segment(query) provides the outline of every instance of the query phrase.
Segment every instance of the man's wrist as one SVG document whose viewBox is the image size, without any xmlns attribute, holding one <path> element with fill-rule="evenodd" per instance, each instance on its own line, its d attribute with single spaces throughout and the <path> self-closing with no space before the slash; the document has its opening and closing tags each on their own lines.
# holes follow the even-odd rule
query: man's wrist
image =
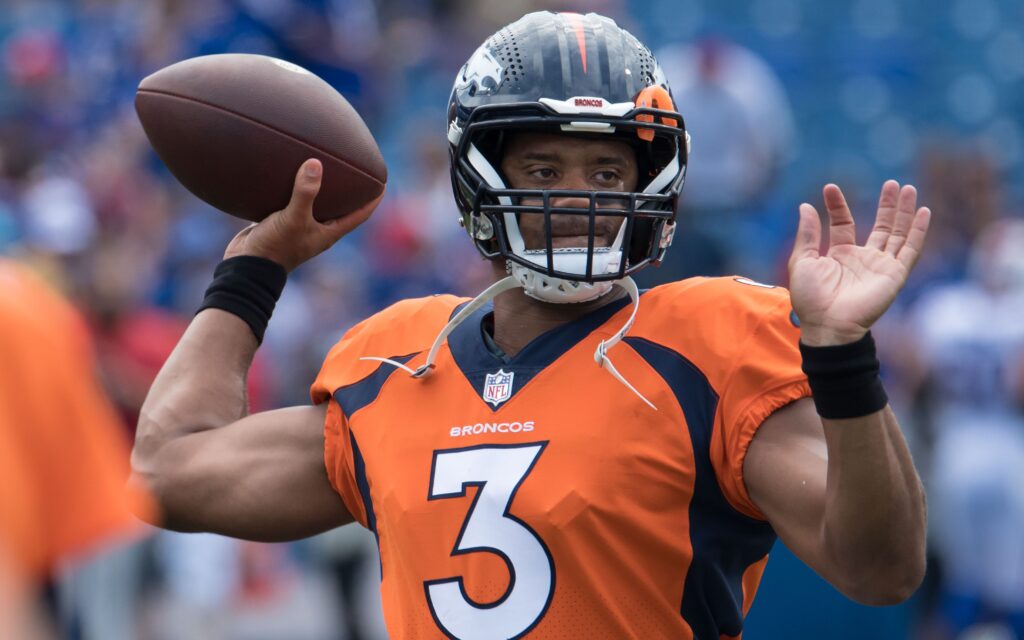
<svg viewBox="0 0 1024 640">
<path fill-rule="evenodd" d="M 800 343 L 810 347 L 823 347 L 836 346 L 854 343 L 864 338 L 868 333 L 867 329 L 856 328 L 845 330 L 803 324 L 801 328 Z"/>
<path fill-rule="evenodd" d="M 889 403 L 879 376 L 880 366 L 876 356 L 875 344 L 871 335 L 868 331 L 858 340 L 842 344 L 825 346 L 808 345 L 801 339 L 800 349 L 803 360 L 802 368 L 807 376 L 817 411 L 821 417 L 828 419 L 848 419 L 866 416 L 881 410 Z"/>
<path fill-rule="evenodd" d="M 236 315 L 248 324 L 256 337 L 257 343 L 261 343 L 270 318 L 287 280 L 287 272 L 283 266 L 266 258 L 244 255 L 226 259 L 216 267 L 213 279 L 197 312 L 210 308 L 217 308 Z"/>
</svg>

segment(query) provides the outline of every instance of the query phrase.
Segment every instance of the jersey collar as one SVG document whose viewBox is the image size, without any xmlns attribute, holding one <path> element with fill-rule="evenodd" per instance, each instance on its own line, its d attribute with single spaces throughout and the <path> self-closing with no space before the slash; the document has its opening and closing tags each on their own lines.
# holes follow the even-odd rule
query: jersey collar
<svg viewBox="0 0 1024 640">
<path fill-rule="evenodd" d="M 630 302 L 629 296 L 623 296 L 576 319 L 542 333 L 511 357 L 492 351 L 485 341 L 483 323 L 486 317 L 493 313 L 493 303 L 489 302 L 477 310 L 449 335 L 448 342 L 453 359 L 463 375 L 484 401 L 482 396 L 487 375 L 501 371 L 514 374 L 511 392 L 506 399 L 495 405 L 484 403 L 495 412 L 508 402 L 539 373 L 544 370 L 606 322 Z M 463 307 L 465 303 L 453 310 L 453 315 Z"/>
</svg>

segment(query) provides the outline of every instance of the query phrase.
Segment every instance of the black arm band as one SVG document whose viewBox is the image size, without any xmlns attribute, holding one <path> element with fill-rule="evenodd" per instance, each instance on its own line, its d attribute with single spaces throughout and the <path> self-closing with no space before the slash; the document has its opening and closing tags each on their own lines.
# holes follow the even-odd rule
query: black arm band
<svg viewBox="0 0 1024 640">
<path fill-rule="evenodd" d="M 217 308 L 238 316 L 250 326 L 259 344 L 261 344 L 272 313 L 286 283 L 287 273 L 284 267 L 268 259 L 252 256 L 237 256 L 223 261 L 216 267 L 213 280 L 207 290 L 203 301 L 197 313 L 207 308 Z"/>
<path fill-rule="evenodd" d="M 818 347 L 807 346 L 801 342 L 799 346 L 803 360 L 802 368 L 808 378 L 817 411 L 820 416 L 827 419 L 845 419 L 862 417 L 879 411 L 887 405 L 888 399 L 879 376 L 880 367 L 873 338 L 869 332 L 858 341 L 842 345 Z"/>
</svg>

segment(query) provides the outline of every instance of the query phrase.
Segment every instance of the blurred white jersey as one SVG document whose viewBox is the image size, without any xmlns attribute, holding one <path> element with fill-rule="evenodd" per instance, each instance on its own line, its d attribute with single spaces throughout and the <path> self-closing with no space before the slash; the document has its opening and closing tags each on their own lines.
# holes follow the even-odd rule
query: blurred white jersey
<svg viewBox="0 0 1024 640">
<path fill-rule="evenodd" d="M 1019 427 L 1021 423 L 1020 401 L 1014 389 L 1019 388 L 1019 372 L 1024 354 L 1024 296 L 997 296 L 972 283 L 941 288 L 925 297 L 916 305 L 912 320 L 918 342 L 919 355 L 926 364 L 935 387 L 939 430 L 958 429 L 991 421 L 1002 422 Z"/>
<path fill-rule="evenodd" d="M 913 316 L 920 357 L 926 362 L 933 385 L 933 426 L 936 436 L 929 485 L 932 527 L 936 545 L 948 571 L 947 587 L 964 594 L 977 596 L 992 606 L 1018 611 L 1024 604 L 1024 512 L 1024 418 L 1016 391 L 1024 353 L 1024 296 L 997 296 L 977 285 L 966 284 L 941 288 L 919 301 Z"/>
</svg>

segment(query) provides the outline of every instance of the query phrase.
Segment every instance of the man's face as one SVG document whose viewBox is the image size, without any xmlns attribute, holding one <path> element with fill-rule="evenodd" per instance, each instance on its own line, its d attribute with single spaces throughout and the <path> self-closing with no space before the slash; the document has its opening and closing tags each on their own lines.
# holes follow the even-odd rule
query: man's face
<svg viewBox="0 0 1024 640">
<path fill-rule="evenodd" d="M 613 139 L 606 140 L 575 137 L 550 133 L 518 132 L 511 135 L 500 166 L 511 188 L 528 189 L 553 189 L 599 191 L 634 191 L 638 182 L 638 169 L 634 150 L 625 142 Z M 552 215 L 552 247 L 587 247 L 588 235 L 588 218 L 582 215 Z M 544 249 L 546 245 L 543 214 L 520 214 L 519 224 L 527 249 Z M 598 216 L 595 225 L 595 247 L 611 246 L 624 217 Z M 589 199 L 575 198 L 551 198 L 551 207 L 589 208 Z M 623 208 L 627 203 L 622 199 L 598 203 L 598 207 Z M 523 205 L 541 205 L 542 199 L 523 199 Z"/>
</svg>

